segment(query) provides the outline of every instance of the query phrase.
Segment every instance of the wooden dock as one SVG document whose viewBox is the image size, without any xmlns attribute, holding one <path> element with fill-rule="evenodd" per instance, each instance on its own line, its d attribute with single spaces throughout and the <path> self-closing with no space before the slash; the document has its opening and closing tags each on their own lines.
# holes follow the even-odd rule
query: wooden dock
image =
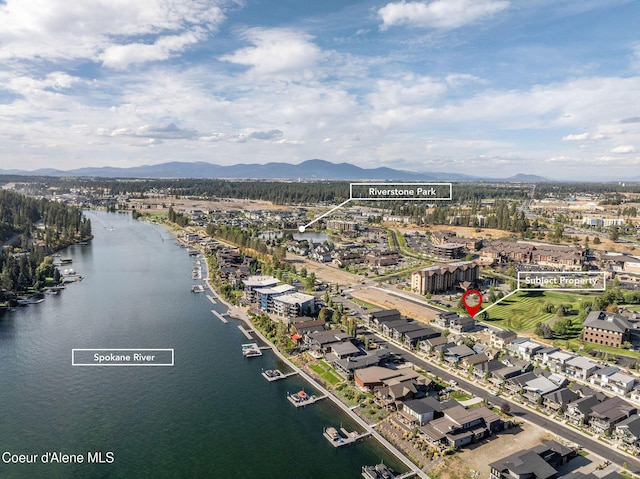
<svg viewBox="0 0 640 479">
<path fill-rule="evenodd" d="M 294 375 L 299 374 L 295 371 L 285 374 L 278 370 L 268 370 L 261 373 L 264 378 L 271 382 L 287 378 Z"/>
<path fill-rule="evenodd" d="M 254 339 L 251 335 L 252 330 L 246 330 L 241 324 L 237 326 L 248 339 Z"/>
<path fill-rule="evenodd" d="M 225 324 L 229 322 L 228 321 L 223 315 L 218 312 L 214 310 L 211 310 L 212 313 Z"/>
<path fill-rule="evenodd" d="M 348 445 L 354 443 L 359 440 L 370 435 L 370 432 L 360 433 L 356 431 L 349 432 L 341 427 L 339 432 L 335 427 L 329 427 L 324 430 L 323 434 L 328 441 L 335 447 L 340 447 Z"/>
<path fill-rule="evenodd" d="M 216 301 L 215 299 L 212 295 L 207 295 L 207 297 L 214 305 L 218 303 Z"/>
<path fill-rule="evenodd" d="M 311 395 L 307 395 L 303 390 L 299 392 L 294 394 L 287 394 L 287 398 L 296 408 L 303 407 L 312 404 L 328 397 L 326 395 L 320 396 Z"/>
<path fill-rule="evenodd" d="M 248 344 L 242 344 L 242 352 L 245 357 L 250 357 L 261 356 L 262 352 L 258 346 L 257 343 L 250 343 Z"/>
</svg>

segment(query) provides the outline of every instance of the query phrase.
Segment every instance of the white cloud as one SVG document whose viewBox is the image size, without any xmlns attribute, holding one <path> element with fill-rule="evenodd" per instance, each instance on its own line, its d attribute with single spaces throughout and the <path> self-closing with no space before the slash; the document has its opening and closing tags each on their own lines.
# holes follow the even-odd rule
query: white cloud
<svg viewBox="0 0 640 479">
<path fill-rule="evenodd" d="M 131 58 L 139 61 L 145 58 L 162 59 L 160 52 L 170 53 L 182 49 L 193 42 L 193 36 L 188 42 L 189 34 L 201 31 L 214 32 L 225 18 L 222 8 L 227 1 L 213 2 L 206 0 L 141 0 L 133 2 L 126 0 L 79 0 L 72 2 L 60 0 L 8 0 L 0 5 L 0 59 L 10 60 L 33 60 L 44 59 L 55 60 L 88 59 L 97 62 L 103 55 L 110 63 L 119 58 Z M 157 48 L 152 52 L 139 52 L 141 45 Z M 124 47 L 132 44 L 132 51 L 118 51 L 116 47 Z M 146 42 L 139 41 L 144 35 Z"/>
<path fill-rule="evenodd" d="M 589 139 L 590 137 L 589 133 L 582 133 L 580 134 L 571 134 L 567 135 L 562 138 L 563 141 L 583 141 Z"/>
<path fill-rule="evenodd" d="M 288 29 L 275 29 L 254 28 L 243 31 L 242 37 L 255 46 L 242 48 L 220 58 L 220 60 L 250 67 L 251 72 L 261 75 L 282 75 L 309 79 L 313 77 L 312 72 L 321 56 L 321 50 L 311 42 L 312 37 L 307 34 Z"/>
<path fill-rule="evenodd" d="M 493 15 L 508 8 L 510 2 L 499 0 L 434 0 L 430 3 L 418 2 L 408 2 L 404 1 L 388 4 L 378 10 L 378 14 L 382 22 L 380 29 L 385 30 L 393 26 L 404 25 L 415 27 L 446 29 L 453 29 L 477 22 L 482 19 Z"/>
<path fill-rule="evenodd" d="M 114 45 L 107 48 L 104 51 L 99 57 L 103 64 L 107 67 L 118 69 L 126 69 L 130 64 L 143 63 L 154 61 L 165 60 L 178 53 L 182 52 L 189 46 L 196 43 L 205 36 L 199 32 L 186 32 L 180 35 L 160 37 L 157 41 L 152 44 L 134 43 L 123 45 Z"/>
<path fill-rule="evenodd" d="M 636 151 L 635 147 L 631 145 L 621 145 L 614 147 L 611 151 L 611 153 L 620 154 L 626 154 L 635 153 Z"/>
</svg>

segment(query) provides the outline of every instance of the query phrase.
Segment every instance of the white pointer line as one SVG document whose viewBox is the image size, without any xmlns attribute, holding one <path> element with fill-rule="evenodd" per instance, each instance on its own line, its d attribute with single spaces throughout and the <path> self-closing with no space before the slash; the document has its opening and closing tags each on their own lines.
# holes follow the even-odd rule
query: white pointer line
<svg viewBox="0 0 640 479">
<path fill-rule="evenodd" d="M 304 226 L 300 227 L 299 229 L 302 233 L 307 228 L 324 217 L 330 214 L 334 211 L 340 208 L 350 201 L 351 201 L 351 197 L 339 205 L 334 207 L 330 210 L 313 220 L 309 223 Z"/>
<path fill-rule="evenodd" d="M 513 291 L 500 299 L 497 301 L 488 306 L 477 313 L 478 314 L 486 311 L 492 307 L 499 303 L 520 290 L 519 288 L 518 288 Z"/>
</svg>

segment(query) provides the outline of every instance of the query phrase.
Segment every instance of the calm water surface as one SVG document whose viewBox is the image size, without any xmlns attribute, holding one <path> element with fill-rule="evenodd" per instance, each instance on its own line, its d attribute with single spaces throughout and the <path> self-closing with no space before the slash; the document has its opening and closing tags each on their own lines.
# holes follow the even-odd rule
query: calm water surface
<svg viewBox="0 0 640 479">
<path fill-rule="evenodd" d="M 247 341 L 233 319 L 225 325 L 210 312 L 212 308 L 224 313 L 225 307 L 212 304 L 204 294 L 191 294 L 193 260 L 163 228 L 130 219 L 129 215 L 88 211 L 96 238 L 87 246 L 72 246 L 62 254 L 73 258 L 73 268 L 85 278 L 57 295 L 47 295 L 45 302 L 0 315 L 0 452 L 41 455 L 50 451 L 86 456 L 88 452 L 113 452 L 115 460 L 112 464 L 5 464 L 0 461 L 0 477 L 5 478 L 251 478 L 358 478 L 361 465 L 384 461 L 401 471 L 401 465 L 372 438 L 346 448 L 334 449 L 321 434 L 324 426 L 356 427 L 342 412 L 327 400 L 298 410 L 286 400 L 287 391 L 313 390 L 296 376 L 269 384 L 259 372 L 279 365 L 273 353 L 250 359 L 241 357 L 240 345 Z M 72 367 L 71 355 L 72 348 L 174 348 L 175 367 Z"/>
</svg>

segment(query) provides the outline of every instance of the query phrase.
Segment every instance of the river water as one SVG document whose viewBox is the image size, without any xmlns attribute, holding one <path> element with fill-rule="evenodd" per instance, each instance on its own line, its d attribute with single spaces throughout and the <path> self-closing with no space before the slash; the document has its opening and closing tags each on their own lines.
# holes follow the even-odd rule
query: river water
<svg viewBox="0 0 640 479">
<path fill-rule="evenodd" d="M 85 278 L 69 286 L 58 295 L 47 295 L 46 301 L 0 315 L 0 453 L 35 455 L 38 459 L 35 464 L 7 464 L 0 459 L 0 478 L 358 478 L 363 464 L 385 463 L 403 469 L 385 449 L 370 437 L 346 448 L 333 448 L 322 435 L 323 427 L 342 425 L 351 431 L 357 426 L 327 399 L 306 408 L 295 409 L 286 398 L 286 393 L 314 389 L 296 376 L 269 384 L 259 372 L 280 365 L 271 351 L 258 358 L 243 358 L 240 345 L 248 341 L 232 319 L 225 325 L 210 310 L 227 311 L 221 304 L 212 305 L 205 294 L 191 294 L 193 260 L 164 228 L 131 219 L 130 215 L 91 211 L 86 214 L 91 219 L 95 238 L 89 245 L 72 246 L 61 254 L 73 258 L 73 269 Z M 71 357 L 73 348 L 170 348 L 175 350 L 174 367 L 72 367 Z M 48 452 L 83 456 L 84 464 L 42 464 L 41 456 Z M 87 464 L 87 453 L 102 453 L 103 464 Z"/>
</svg>

